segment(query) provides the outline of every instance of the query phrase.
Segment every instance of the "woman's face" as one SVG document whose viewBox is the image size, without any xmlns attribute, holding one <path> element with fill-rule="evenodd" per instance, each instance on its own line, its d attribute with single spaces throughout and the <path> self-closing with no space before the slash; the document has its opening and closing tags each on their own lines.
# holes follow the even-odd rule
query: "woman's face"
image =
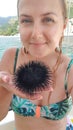
<svg viewBox="0 0 73 130">
<path fill-rule="evenodd" d="M 19 5 L 19 18 L 20 34 L 21 40 L 26 49 L 31 55 L 36 57 L 38 58 L 43 57 L 55 51 L 55 48 L 59 46 L 59 42 L 62 35 L 63 35 L 64 27 L 64 20 L 62 12 L 62 7 L 60 1 L 61 0 L 38 0 L 20 0 Z"/>
</svg>

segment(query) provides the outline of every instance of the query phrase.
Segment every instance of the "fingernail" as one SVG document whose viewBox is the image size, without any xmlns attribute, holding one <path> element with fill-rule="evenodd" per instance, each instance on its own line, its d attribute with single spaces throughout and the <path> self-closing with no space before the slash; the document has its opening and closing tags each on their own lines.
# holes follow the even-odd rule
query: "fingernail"
<svg viewBox="0 0 73 130">
<path fill-rule="evenodd" d="M 3 79 L 3 81 L 7 82 L 8 81 L 8 77 L 6 76 L 5 76 L 1 79 Z"/>
</svg>

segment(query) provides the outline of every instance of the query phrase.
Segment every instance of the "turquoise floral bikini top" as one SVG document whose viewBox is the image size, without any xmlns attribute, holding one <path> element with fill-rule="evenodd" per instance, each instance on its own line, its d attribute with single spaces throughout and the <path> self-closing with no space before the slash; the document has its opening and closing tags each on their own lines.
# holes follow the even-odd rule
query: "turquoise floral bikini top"
<svg viewBox="0 0 73 130">
<path fill-rule="evenodd" d="M 72 97 L 68 94 L 67 85 L 67 80 L 68 74 L 73 63 L 73 59 L 69 62 L 66 72 L 65 79 L 65 83 L 64 87 L 65 87 L 66 98 L 63 100 L 59 102 L 52 104 L 47 105 L 49 106 L 44 106 L 40 107 L 30 101 L 31 100 L 21 98 L 15 95 L 14 95 L 11 103 L 11 107 L 14 112 L 20 115 L 25 116 L 36 116 L 36 114 L 38 118 L 39 116 L 47 119 L 53 120 L 57 120 L 61 119 L 68 114 L 69 110 L 70 111 L 72 107 Z M 16 64 L 18 55 L 19 49 L 17 49 L 15 59 L 14 72 L 16 68 Z M 36 113 L 37 111 L 37 115 Z"/>
</svg>

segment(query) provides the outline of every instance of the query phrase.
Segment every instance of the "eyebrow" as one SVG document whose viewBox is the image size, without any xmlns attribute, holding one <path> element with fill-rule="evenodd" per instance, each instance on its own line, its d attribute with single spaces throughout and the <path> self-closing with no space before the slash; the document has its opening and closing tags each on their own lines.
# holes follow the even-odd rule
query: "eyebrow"
<svg viewBox="0 0 73 130">
<path fill-rule="evenodd" d="M 53 15 L 57 16 L 57 14 L 53 12 L 49 12 L 41 15 L 44 16 L 49 15 Z"/>
<path fill-rule="evenodd" d="M 58 16 L 53 12 L 49 12 L 47 13 L 41 14 L 41 16 L 52 15 Z M 21 14 L 18 16 L 23 17 L 32 17 L 32 16 L 25 14 Z"/>
<path fill-rule="evenodd" d="M 24 14 L 22 14 L 18 16 L 22 17 L 32 17 L 32 16 Z"/>
</svg>

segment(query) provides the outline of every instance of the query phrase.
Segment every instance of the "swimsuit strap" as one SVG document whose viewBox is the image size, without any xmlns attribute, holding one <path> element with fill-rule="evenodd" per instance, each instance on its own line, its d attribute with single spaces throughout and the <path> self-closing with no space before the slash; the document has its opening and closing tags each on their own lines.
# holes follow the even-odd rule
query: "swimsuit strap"
<svg viewBox="0 0 73 130">
<path fill-rule="evenodd" d="M 18 56 L 19 48 L 17 48 L 16 51 L 14 62 L 14 73 L 16 69 L 16 65 Z"/>
<path fill-rule="evenodd" d="M 73 59 L 71 59 L 66 70 L 65 79 L 65 83 L 64 87 L 65 87 L 66 96 L 69 97 L 68 91 L 67 87 L 68 89 L 68 75 L 70 71 L 71 67 L 73 64 Z"/>
</svg>

